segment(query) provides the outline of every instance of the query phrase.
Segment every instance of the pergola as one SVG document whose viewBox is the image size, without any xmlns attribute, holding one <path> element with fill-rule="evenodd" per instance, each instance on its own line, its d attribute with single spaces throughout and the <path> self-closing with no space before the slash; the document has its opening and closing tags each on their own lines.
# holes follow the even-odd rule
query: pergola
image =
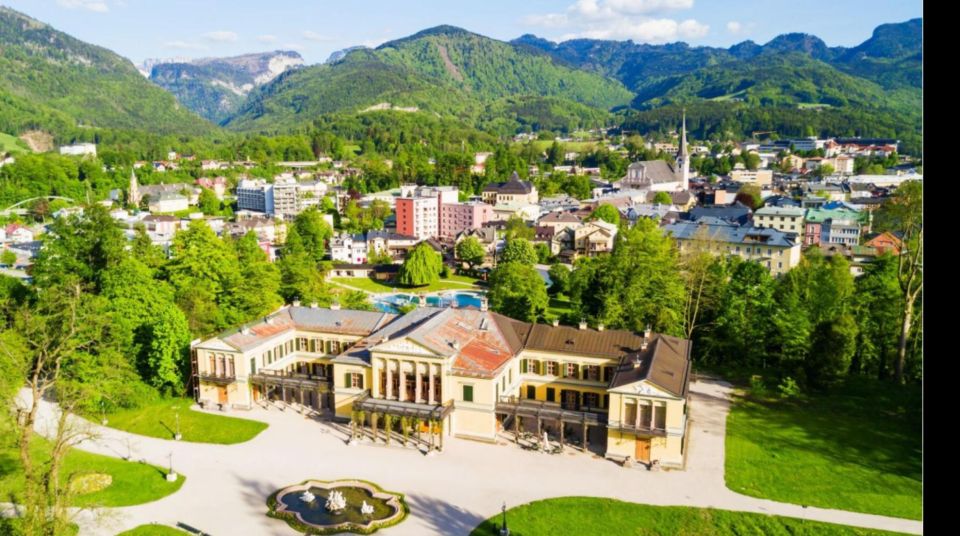
<svg viewBox="0 0 960 536">
<path fill-rule="evenodd" d="M 521 418 L 536 418 L 538 437 L 542 432 L 542 422 L 546 420 L 560 422 L 560 446 L 564 445 L 564 424 L 580 425 L 582 429 L 582 449 L 586 453 L 588 441 L 587 431 L 589 426 L 605 426 L 607 422 L 607 414 L 585 411 L 580 411 L 563 409 L 559 404 L 550 402 L 527 399 L 520 399 L 516 397 L 501 397 L 496 406 L 496 413 L 514 416 L 514 426 L 515 442 L 519 443 L 520 422 Z"/>
<path fill-rule="evenodd" d="M 385 433 L 385 439 L 388 445 L 392 437 L 390 431 L 395 419 L 399 419 L 404 445 L 406 442 L 409 428 L 414 427 L 417 442 L 421 442 L 420 429 L 419 424 L 426 423 L 429 428 L 429 439 L 428 446 L 429 450 L 442 450 L 443 442 L 443 421 L 452 410 L 452 405 L 433 405 L 384 399 L 372 398 L 368 394 L 353 403 L 351 418 L 352 433 L 350 438 L 355 439 L 359 436 L 366 417 L 370 417 L 370 425 L 374 441 L 378 439 L 378 421 L 382 420 Z M 439 442 L 434 442 L 436 434 Z"/>
</svg>

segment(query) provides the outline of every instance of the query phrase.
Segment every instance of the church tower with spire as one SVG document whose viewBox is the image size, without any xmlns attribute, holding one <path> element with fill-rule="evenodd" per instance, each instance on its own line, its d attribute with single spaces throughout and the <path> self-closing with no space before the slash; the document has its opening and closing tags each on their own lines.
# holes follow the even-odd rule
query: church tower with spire
<svg viewBox="0 0 960 536">
<path fill-rule="evenodd" d="M 675 168 L 677 173 L 681 174 L 680 181 L 681 185 L 681 189 L 685 191 L 689 189 L 689 161 L 688 148 L 686 136 L 685 115 L 685 109 L 682 116 L 682 122 L 680 139 Z"/>
</svg>

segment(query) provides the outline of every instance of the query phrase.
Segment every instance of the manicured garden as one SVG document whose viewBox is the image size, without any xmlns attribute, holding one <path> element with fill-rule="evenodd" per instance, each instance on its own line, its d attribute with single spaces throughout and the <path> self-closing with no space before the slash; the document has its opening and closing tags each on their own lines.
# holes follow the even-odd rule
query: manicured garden
<svg viewBox="0 0 960 536">
<path fill-rule="evenodd" d="M 913 519 L 922 519 L 922 434 L 921 391 L 919 386 L 897 386 L 889 382 L 853 378 L 827 393 L 783 399 L 775 396 L 741 396 L 737 398 L 728 417 L 726 441 L 726 483 L 730 489 L 747 495 L 784 502 Z"/>
<path fill-rule="evenodd" d="M 173 439 L 177 429 L 177 414 L 179 414 L 179 428 L 183 441 L 223 444 L 235 444 L 250 440 L 267 428 L 267 423 L 191 410 L 194 400 L 185 398 L 161 398 L 143 407 L 107 414 L 108 426 L 136 434 L 165 439 Z M 95 421 L 99 421 L 99 416 L 87 416 Z"/>
<path fill-rule="evenodd" d="M 182 536 L 188 533 L 186 532 L 166 525 L 154 524 L 149 524 L 147 525 L 142 525 L 118 534 L 117 536 Z"/>
<path fill-rule="evenodd" d="M 803 536 L 810 535 L 880 535 L 893 533 L 777 516 L 693 507 L 664 507 L 630 503 L 611 499 L 580 497 L 565 497 L 533 502 L 506 510 L 507 525 L 512 536 L 532 536 L 562 534 L 575 534 L 579 536 L 636 535 L 678 535 L 717 536 L 750 534 Z M 499 534 L 502 515 L 496 515 L 485 521 L 472 531 L 471 536 L 487 536 Z"/>
<path fill-rule="evenodd" d="M 105 477 L 103 483 L 107 485 L 100 490 L 76 494 L 71 504 L 78 506 L 99 506 L 114 507 L 135 505 L 154 501 L 178 491 L 186 479 L 181 474 L 175 483 L 165 481 L 166 469 L 154 466 L 86 452 L 75 449 L 68 453 L 61 473 L 65 482 L 70 474 L 84 474 Z M 20 497 L 24 488 L 24 476 L 20 465 L 18 449 L 12 445 L 5 445 L 0 451 L 0 495 L 5 502 L 11 497 Z M 35 459 L 45 462 L 48 458 L 49 442 L 42 438 L 36 438 L 33 445 Z"/>
<path fill-rule="evenodd" d="M 391 282 L 374 281 L 373 279 L 363 277 L 353 278 L 332 278 L 332 282 L 341 285 L 345 285 L 375 293 L 388 293 L 395 292 L 420 293 L 434 292 L 448 290 L 476 290 L 479 280 L 474 278 L 456 275 L 451 275 L 450 277 L 425 286 L 415 287 L 410 287 Z"/>
</svg>

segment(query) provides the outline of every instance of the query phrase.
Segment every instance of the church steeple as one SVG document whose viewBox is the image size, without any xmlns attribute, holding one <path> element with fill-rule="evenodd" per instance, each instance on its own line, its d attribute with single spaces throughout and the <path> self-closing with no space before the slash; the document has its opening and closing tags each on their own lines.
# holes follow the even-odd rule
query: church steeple
<svg viewBox="0 0 960 536">
<path fill-rule="evenodd" d="M 128 191 L 128 203 L 135 206 L 139 205 L 141 200 L 141 196 L 139 191 L 137 178 L 132 168 L 129 184 Z"/>
<path fill-rule="evenodd" d="M 685 113 L 685 108 L 682 113 L 682 124 L 676 163 L 677 171 L 682 174 L 681 181 L 681 190 L 689 190 L 689 162 L 687 141 L 686 136 Z"/>
</svg>

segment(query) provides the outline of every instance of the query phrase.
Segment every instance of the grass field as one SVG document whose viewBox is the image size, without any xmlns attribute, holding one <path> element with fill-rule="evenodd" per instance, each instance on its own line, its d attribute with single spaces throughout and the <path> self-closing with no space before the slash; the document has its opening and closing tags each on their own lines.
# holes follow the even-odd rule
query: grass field
<svg viewBox="0 0 960 536">
<path fill-rule="evenodd" d="M 747 495 L 785 502 L 914 519 L 922 519 L 922 434 L 921 391 L 919 386 L 897 386 L 891 383 L 855 378 L 828 393 L 786 400 L 742 398 L 736 400 L 728 417 L 726 443 L 726 482 L 730 489 Z"/>
<path fill-rule="evenodd" d="M 26 153 L 30 152 L 26 144 L 14 136 L 0 132 L 0 156 L 4 153 Z"/>
<path fill-rule="evenodd" d="M 581 152 L 587 152 L 593 149 L 597 145 L 598 141 L 574 141 L 570 142 L 559 142 L 566 151 Z M 553 140 L 537 140 L 532 142 L 539 151 L 545 151 L 553 144 Z"/>
<path fill-rule="evenodd" d="M 176 429 L 176 414 L 179 413 L 180 430 L 183 441 L 223 444 L 233 444 L 248 441 L 267 428 L 267 424 L 256 421 L 201 412 L 189 409 L 193 403 L 193 399 L 175 398 L 158 400 L 144 407 L 119 412 L 107 415 L 108 426 L 136 434 L 165 439 L 173 439 Z M 98 421 L 99 417 L 90 416 L 93 420 Z"/>
<path fill-rule="evenodd" d="M 68 475 L 85 472 L 107 474 L 112 478 L 111 484 L 100 491 L 75 496 L 72 502 L 73 506 L 97 506 L 114 507 L 136 505 L 154 501 L 178 491 L 186 479 L 181 474 L 176 482 L 165 481 L 166 469 L 146 464 L 125 461 L 121 459 L 89 453 L 79 450 L 73 450 L 67 454 L 62 472 L 65 482 Z M 18 449 L 10 444 L 0 450 L 0 502 L 6 502 L 21 496 L 24 486 L 24 476 L 21 469 Z M 47 460 L 49 443 L 39 436 L 32 447 L 36 460 Z"/>
<path fill-rule="evenodd" d="M 610 499 L 577 497 L 566 497 L 533 502 L 510 509 L 506 513 L 507 523 L 511 536 L 551 536 L 557 534 L 575 534 L 579 536 L 624 536 L 655 535 L 672 536 L 781 535 L 785 536 L 826 535 L 881 535 L 894 533 L 788 518 L 759 514 L 690 507 L 662 507 L 630 503 Z M 498 534 L 497 528 L 501 522 L 501 516 L 497 515 L 485 521 L 471 532 L 471 536 L 488 536 Z"/>
<path fill-rule="evenodd" d="M 549 304 L 547 308 L 547 313 L 561 319 L 561 324 L 563 315 L 573 312 L 572 304 L 565 295 L 560 294 L 550 298 Z"/>
<path fill-rule="evenodd" d="M 369 278 L 332 278 L 332 282 L 343 285 L 347 285 L 376 293 L 391 293 L 395 292 L 418 293 L 434 292 L 445 290 L 478 290 L 477 284 L 479 280 L 464 276 L 452 275 L 447 279 L 441 279 L 437 283 L 421 287 L 407 287 L 391 283 L 376 281 Z"/>
<path fill-rule="evenodd" d="M 118 534 L 117 536 L 181 536 L 189 533 L 179 529 L 165 525 L 153 524 L 142 525 Z"/>
</svg>

